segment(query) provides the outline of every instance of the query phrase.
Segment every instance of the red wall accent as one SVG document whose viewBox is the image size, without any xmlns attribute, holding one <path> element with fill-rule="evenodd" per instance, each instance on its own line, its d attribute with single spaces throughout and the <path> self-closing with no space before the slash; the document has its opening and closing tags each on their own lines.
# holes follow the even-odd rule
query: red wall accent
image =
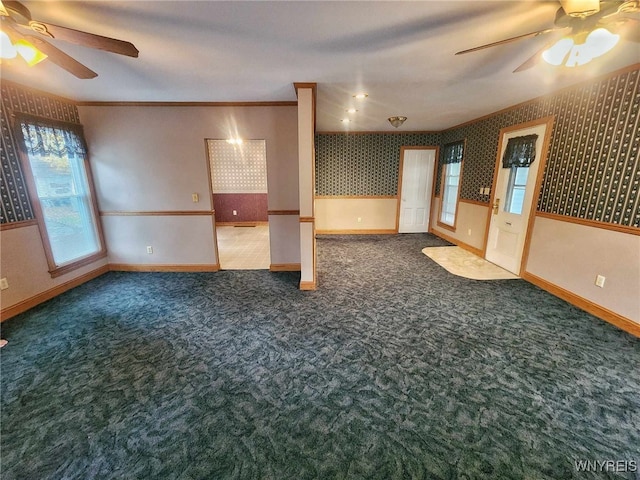
<svg viewBox="0 0 640 480">
<path fill-rule="evenodd" d="M 267 194 L 213 194 L 213 200 L 216 222 L 264 222 L 268 221 L 268 213 Z M 233 216 L 233 210 L 237 210 L 237 215 Z"/>
</svg>

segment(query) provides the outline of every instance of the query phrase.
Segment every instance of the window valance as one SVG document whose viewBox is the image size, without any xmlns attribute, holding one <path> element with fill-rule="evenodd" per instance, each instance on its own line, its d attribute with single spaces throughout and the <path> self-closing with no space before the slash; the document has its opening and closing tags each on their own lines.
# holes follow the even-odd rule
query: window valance
<svg viewBox="0 0 640 480">
<path fill-rule="evenodd" d="M 25 146 L 29 155 L 64 157 L 71 155 L 84 156 L 86 153 L 83 143 L 79 136 L 72 131 L 45 124 L 23 120 L 21 126 Z"/>
<path fill-rule="evenodd" d="M 449 164 L 458 163 L 462 162 L 463 156 L 464 145 L 464 141 L 460 141 L 458 142 L 450 143 L 444 146 L 444 153 L 443 164 Z"/>
<path fill-rule="evenodd" d="M 527 167 L 531 165 L 535 159 L 536 153 L 536 141 L 539 135 L 535 134 L 524 136 L 509 138 L 502 162 L 503 168 L 520 167 Z"/>
</svg>

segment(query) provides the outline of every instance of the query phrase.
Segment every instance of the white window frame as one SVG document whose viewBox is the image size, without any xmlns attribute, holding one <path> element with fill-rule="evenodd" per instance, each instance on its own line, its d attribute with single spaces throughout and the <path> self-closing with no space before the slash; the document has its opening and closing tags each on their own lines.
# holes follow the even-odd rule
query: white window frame
<svg viewBox="0 0 640 480">
<path fill-rule="evenodd" d="M 459 144 L 463 143 L 463 157 L 460 162 L 444 164 L 442 166 L 440 196 L 440 205 L 437 223 L 440 227 L 454 231 L 456 230 L 457 217 L 462 181 L 464 158 L 464 153 L 466 145 L 464 141 L 453 142 L 444 146 L 443 151 L 446 154 L 447 145 Z M 455 201 L 449 203 L 447 200 L 449 189 L 453 187 L 451 179 L 454 178 L 451 172 L 451 165 L 459 165 L 459 172 L 457 176 L 458 182 L 455 195 Z M 449 222 L 444 217 L 453 214 L 453 221 Z"/>
</svg>

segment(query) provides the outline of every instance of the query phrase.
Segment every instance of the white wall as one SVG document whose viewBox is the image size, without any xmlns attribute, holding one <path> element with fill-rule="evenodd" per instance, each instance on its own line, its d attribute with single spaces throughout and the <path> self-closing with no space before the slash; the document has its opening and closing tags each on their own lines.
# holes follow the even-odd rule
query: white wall
<svg viewBox="0 0 640 480">
<path fill-rule="evenodd" d="M 316 230 L 320 233 L 338 233 L 342 231 L 352 232 L 360 230 L 367 231 L 396 231 L 397 208 L 398 203 L 396 198 L 340 198 L 318 197 L 315 201 Z"/>
<path fill-rule="evenodd" d="M 297 110 L 295 106 L 248 106 L 228 107 L 206 106 L 189 107 L 175 106 L 79 106 L 79 111 L 88 144 L 100 211 L 107 212 L 211 211 L 213 205 L 210 195 L 205 138 L 224 139 L 231 137 L 267 140 L 268 209 L 273 210 L 298 210 Z M 142 216 L 104 216 L 103 221 L 110 263 L 163 264 L 218 264 L 213 245 L 213 226 L 209 217 L 197 215 Z M 277 222 L 270 228 L 274 241 L 300 234 L 288 222 Z M 298 263 L 299 247 L 280 252 L 279 263 Z M 152 256 L 145 253 L 151 237 L 157 246 Z M 199 193 L 200 202 L 192 203 L 192 193 Z"/>
<path fill-rule="evenodd" d="M 540 217 L 536 217 L 534 225 L 526 271 L 587 300 L 640 324 L 640 236 L 599 228 Z M 604 288 L 597 287 L 595 283 L 596 275 L 602 275 L 606 277 Z"/>
<path fill-rule="evenodd" d="M 53 278 L 48 272 L 48 266 L 43 245 L 37 224 L 25 227 L 9 229 L 0 232 L 0 244 L 3 252 L 0 258 L 0 271 L 3 278 L 8 278 L 9 288 L 0 292 L 0 303 L 3 310 L 48 291 L 106 265 L 108 259 L 104 258 L 66 274 Z"/>
<path fill-rule="evenodd" d="M 490 207 L 474 203 L 470 203 L 462 201 L 458 203 L 456 227 L 455 231 L 450 230 L 437 225 L 438 215 L 440 207 L 440 198 L 436 196 L 432 204 L 431 227 L 434 234 L 443 234 L 457 241 L 465 244 L 482 251 L 484 246 L 489 208 Z"/>
<path fill-rule="evenodd" d="M 140 265 L 144 264 L 165 265 L 216 265 L 212 216 L 153 216 L 106 216 L 102 217 L 103 226 L 105 231 L 105 239 L 109 249 L 109 263 L 114 264 L 121 264 Z M 151 246 L 154 253 L 148 254 L 146 250 L 146 246 Z M 183 235 L 172 234 L 172 232 L 183 232 Z"/>
</svg>

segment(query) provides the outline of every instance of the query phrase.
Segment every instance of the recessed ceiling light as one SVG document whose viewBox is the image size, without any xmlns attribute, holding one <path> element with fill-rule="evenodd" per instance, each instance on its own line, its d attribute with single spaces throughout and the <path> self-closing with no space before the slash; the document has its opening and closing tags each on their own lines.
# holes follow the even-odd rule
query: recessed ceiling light
<svg viewBox="0 0 640 480">
<path fill-rule="evenodd" d="M 352 113 L 356 113 L 358 110 L 354 108 L 350 108 L 346 110 L 346 112 L 352 114 Z"/>
<path fill-rule="evenodd" d="M 352 121 L 348 118 L 345 118 L 341 120 L 344 123 L 348 123 Z"/>
<path fill-rule="evenodd" d="M 364 99 L 368 97 L 368 94 L 366 93 L 359 93 L 354 95 L 354 98 L 359 99 Z"/>
</svg>

